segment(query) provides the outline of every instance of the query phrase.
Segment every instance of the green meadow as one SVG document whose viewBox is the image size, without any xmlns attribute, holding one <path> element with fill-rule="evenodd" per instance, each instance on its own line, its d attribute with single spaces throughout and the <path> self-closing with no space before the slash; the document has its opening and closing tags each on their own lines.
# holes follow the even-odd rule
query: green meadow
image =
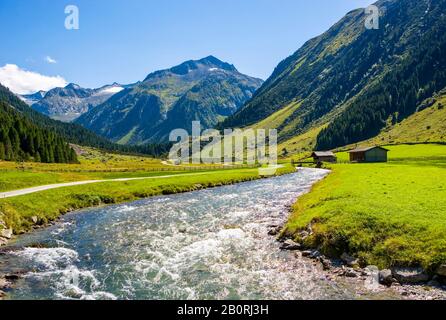
<svg viewBox="0 0 446 320">
<path fill-rule="evenodd" d="M 406 145 L 385 147 L 390 150 L 388 163 L 374 164 L 350 164 L 344 163 L 331 165 L 332 172 L 327 178 L 315 185 L 310 193 L 300 198 L 294 206 L 293 211 L 284 231 L 286 235 L 295 237 L 300 242 L 298 232 L 311 225 L 314 233 L 303 241 L 307 246 L 321 249 L 325 254 L 336 257 L 346 252 L 356 256 L 364 266 L 372 264 L 384 268 L 395 266 L 421 266 L 432 273 L 441 264 L 446 262 L 446 145 Z M 348 160 L 347 152 L 337 154 L 341 160 Z"/>
</svg>

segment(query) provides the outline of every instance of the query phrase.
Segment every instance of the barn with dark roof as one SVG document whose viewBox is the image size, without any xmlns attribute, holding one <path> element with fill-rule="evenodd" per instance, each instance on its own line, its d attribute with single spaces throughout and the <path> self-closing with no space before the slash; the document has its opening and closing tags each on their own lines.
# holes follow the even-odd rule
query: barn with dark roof
<svg viewBox="0 0 446 320">
<path fill-rule="evenodd" d="M 378 162 L 387 162 L 388 160 L 388 154 L 389 150 L 382 147 L 376 146 L 372 147 L 358 148 L 354 150 L 349 151 L 350 157 L 350 161 L 353 162 L 365 162 L 369 163 Z"/>
<path fill-rule="evenodd" d="M 335 154 L 333 152 L 329 151 L 317 151 L 312 153 L 312 158 L 313 158 L 315 163 L 328 162 L 334 163 L 337 162 L 337 158 Z"/>
</svg>

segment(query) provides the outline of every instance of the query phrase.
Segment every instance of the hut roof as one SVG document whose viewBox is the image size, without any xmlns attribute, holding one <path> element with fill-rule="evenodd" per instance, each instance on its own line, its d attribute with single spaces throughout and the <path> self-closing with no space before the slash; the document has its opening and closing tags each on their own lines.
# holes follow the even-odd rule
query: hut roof
<svg viewBox="0 0 446 320">
<path fill-rule="evenodd" d="M 389 150 L 379 146 L 374 146 L 372 147 L 366 147 L 358 148 L 347 152 L 352 153 L 360 153 L 369 151 L 375 149 L 381 149 L 388 152 L 391 150 Z"/>
<path fill-rule="evenodd" d="M 313 152 L 312 156 L 315 157 L 313 156 L 320 157 L 336 157 L 334 153 L 330 151 L 316 151 L 318 152 Z"/>
</svg>

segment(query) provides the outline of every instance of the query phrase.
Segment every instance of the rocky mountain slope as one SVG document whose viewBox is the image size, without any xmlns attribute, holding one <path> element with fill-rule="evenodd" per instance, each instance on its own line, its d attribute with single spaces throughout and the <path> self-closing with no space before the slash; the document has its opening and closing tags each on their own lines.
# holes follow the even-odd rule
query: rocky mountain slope
<svg viewBox="0 0 446 320">
<path fill-rule="evenodd" d="M 63 88 L 55 88 L 49 91 L 36 103 L 32 104 L 32 108 L 39 112 L 49 116 L 54 119 L 69 122 L 73 120 L 97 105 L 101 104 L 117 93 L 123 90 L 127 86 L 123 86 L 116 83 L 96 89 L 87 89 L 72 83 Z M 35 93 L 32 97 L 36 97 Z"/>
<path fill-rule="evenodd" d="M 148 75 L 144 81 L 133 87 L 120 92 L 101 105 L 94 108 L 80 117 L 76 122 L 111 140 L 124 144 L 140 144 L 150 142 L 163 142 L 168 141 L 168 136 L 171 130 L 181 128 L 190 130 L 192 120 L 200 120 L 203 128 L 208 128 L 213 126 L 238 110 L 253 94 L 261 85 L 263 81 L 239 73 L 235 67 L 212 56 L 196 61 L 188 61 L 170 69 L 155 72 Z"/>
<path fill-rule="evenodd" d="M 43 99 L 46 93 L 45 91 L 39 91 L 33 94 L 22 95 L 18 95 L 19 99 L 20 98 L 26 103 L 30 106 L 36 103 L 37 103 Z"/>
</svg>

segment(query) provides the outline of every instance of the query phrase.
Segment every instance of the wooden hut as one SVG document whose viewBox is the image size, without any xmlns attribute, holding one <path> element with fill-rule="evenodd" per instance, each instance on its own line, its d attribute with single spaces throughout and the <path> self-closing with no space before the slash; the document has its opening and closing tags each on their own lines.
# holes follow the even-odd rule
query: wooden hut
<svg viewBox="0 0 446 320">
<path fill-rule="evenodd" d="M 350 161 L 353 162 L 370 163 L 383 162 L 387 162 L 388 160 L 388 152 L 390 151 L 382 147 L 376 146 L 374 147 L 358 148 L 349 152 L 350 156 Z"/>
<path fill-rule="evenodd" d="M 329 151 L 317 151 L 312 153 L 312 158 L 313 158 L 315 163 L 328 162 L 333 163 L 337 162 L 337 158 L 335 154 L 333 152 Z"/>
</svg>

